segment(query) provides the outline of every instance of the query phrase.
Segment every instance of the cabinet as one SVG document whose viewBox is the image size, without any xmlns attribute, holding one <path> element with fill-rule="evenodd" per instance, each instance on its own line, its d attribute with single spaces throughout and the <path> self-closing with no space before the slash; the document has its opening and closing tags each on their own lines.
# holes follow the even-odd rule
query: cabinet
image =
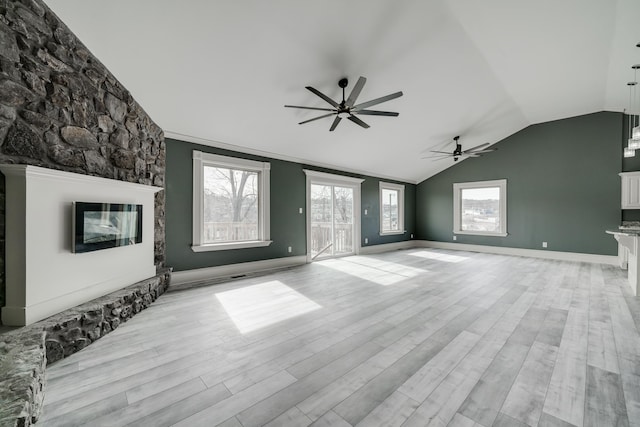
<svg viewBox="0 0 640 427">
<path fill-rule="evenodd" d="M 622 180 L 621 187 L 621 209 L 640 209 L 640 171 L 637 172 L 624 172 L 619 174 Z"/>
</svg>

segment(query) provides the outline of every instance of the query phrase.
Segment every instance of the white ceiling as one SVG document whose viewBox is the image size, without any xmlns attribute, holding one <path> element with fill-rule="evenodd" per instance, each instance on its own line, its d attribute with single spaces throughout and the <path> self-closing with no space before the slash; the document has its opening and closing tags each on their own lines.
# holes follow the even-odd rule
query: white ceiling
<svg viewBox="0 0 640 427">
<path fill-rule="evenodd" d="M 460 134 L 464 149 L 485 142 L 494 143 L 531 124 L 604 110 L 621 111 L 629 104 L 626 82 L 633 79 L 632 65 L 640 61 L 640 0 L 396 0 L 392 1 L 350 0 L 212 0 L 44 0 L 118 78 L 167 135 L 214 145 L 417 183 L 452 165 L 454 161 L 421 159 L 431 149 L 452 150 L 451 137 Z M 400 117 L 359 116 L 372 126 L 367 130 L 345 120 L 330 133 L 331 117 L 302 125 L 296 123 L 323 113 L 283 108 L 287 104 L 328 107 L 322 100 L 303 88 L 309 84 L 338 101 L 342 94 L 336 83 L 342 76 L 351 79 L 347 93 L 360 75 L 369 79 L 357 101 L 362 102 L 401 90 L 405 96 L 379 105 L 375 109 L 400 112 Z"/>
</svg>

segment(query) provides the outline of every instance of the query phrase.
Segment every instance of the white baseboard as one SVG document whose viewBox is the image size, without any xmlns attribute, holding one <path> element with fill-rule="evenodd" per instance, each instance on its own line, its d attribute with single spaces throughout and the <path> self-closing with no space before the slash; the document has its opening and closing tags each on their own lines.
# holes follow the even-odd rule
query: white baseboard
<svg viewBox="0 0 640 427">
<path fill-rule="evenodd" d="M 422 247 L 418 241 L 414 240 L 407 240 L 409 241 L 396 242 L 392 243 L 382 244 L 367 246 L 361 246 L 359 253 L 361 255 L 366 255 L 382 253 L 396 250 L 417 248 L 418 247 Z"/>
<path fill-rule="evenodd" d="M 301 265 L 306 263 L 306 255 L 302 255 L 250 262 L 239 263 L 227 265 L 173 272 L 171 276 L 171 283 L 170 288 L 175 286 L 178 287 L 185 284 L 207 280 L 229 278 L 239 275 L 249 274 L 290 267 Z"/>
<path fill-rule="evenodd" d="M 422 248 L 432 248 L 487 253 L 548 259 L 568 261 L 596 263 L 619 266 L 618 256 L 613 256 L 553 251 L 479 245 L 421 240 L 410 240 L 399 242 L 360 247 L 360 255 L 367 255 L 405 249 Z M 305 255 L 242 263 L 173 272 L 171 276 L 171 288 L 176 289 L 188 284 L 210 280 L 230 278 L 238 275 L 253 274 L 278 269 L 302 265 L 308 263 Z"/>
<path fill-rule="evenodd" d="M 548 259 L 556 260 L 582 262 L 605 264 L 619 266 L 619 261 L 618 256 L 601 255 L 580 253 L 527 249 L 468 244 L 422 240 L 416 242 L 419 247 L 434 248 L 465 251 L 497 254 L 519 256 Z"/>
</svg>

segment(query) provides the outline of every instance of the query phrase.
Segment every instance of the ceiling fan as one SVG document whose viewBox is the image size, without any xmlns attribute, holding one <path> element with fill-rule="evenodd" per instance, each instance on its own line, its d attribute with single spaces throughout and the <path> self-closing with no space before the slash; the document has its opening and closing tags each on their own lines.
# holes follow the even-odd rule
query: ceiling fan
<svg viewBox="0 0 640 427">
<path fill-rule="evenodd" d="M 345 89 L 348 84 L 348 78 L 343 78 L 339 80 L 338 85 L 342 90 L 342 100 L 340 104 L 311 86 L 306 86 L 306 89 L 310 91 L 331 105 L 334 108 L 320 108 L 303 106 L 285 105 L 288 108 L 295 108 L 311 110 L 324 111 L 329 113 L 298 123 L 303 124 L 330 116 L 336 116 L 329 130 L 334 131 L 337 126 L 344 117 L 364 128 L 369 128 L 370 126 L 355 115 L 399 116 L 399 113 L 386 111 L 368 110 L 367 108 L 399 97 L 403 95 L 401 91 L 369 101 L 355 105 L 355 103 L 367 79 L 361 76 L 356 83 L 348 98 L 345 101 Z"/>
<path fill-rule="evenodd" d="M 456 161 L 461 157 L 480 157 L 480 155 L 491 152 L 497 150 L 497 148 L 487 149 L 482 149 L 490 144 L 488 143 L 484 143 L 471 148 L 466 150 L 462 150 L 462 146 L 460 142 L 459 143 L 460 136 L 455 136 L 453 139 L 456 145 L 456 146 L 453 152 L 436 151 L 432 150 L 429 152 L 436 153 L 436 155 L 422 158 L 426 158 L 440 160 L 446 158 L 453 157 L 454 161 Z"/>
</svg>

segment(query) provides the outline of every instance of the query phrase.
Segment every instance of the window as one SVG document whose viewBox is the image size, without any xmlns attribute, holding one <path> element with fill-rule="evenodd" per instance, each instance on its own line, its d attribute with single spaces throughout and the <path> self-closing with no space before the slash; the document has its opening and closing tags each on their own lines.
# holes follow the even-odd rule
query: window
<svg viewBox="0 0 640 427">
<path fill-rule="evenodd" d="M 380 182 L 379 186 L 380 200 L 380 235 L 400 234 L 404 233 L 404 186 L 402 185 Z"/>
<path fill-rule="evenodd" d="M 193 244 L 192 249 L 197 252 L 266 246 L 271 244 L 269 230 L 269 207 L 270 163 L 260 162 L 193 151 Z"/>
<path fill-rule="evenodd" d="M 506 180 L 499 180 L 478 182 L 458 183 L 453 183 L 454 199 L 454 233 L 493 236 L 507 236 L 506 199 Z"/>
</svg>

